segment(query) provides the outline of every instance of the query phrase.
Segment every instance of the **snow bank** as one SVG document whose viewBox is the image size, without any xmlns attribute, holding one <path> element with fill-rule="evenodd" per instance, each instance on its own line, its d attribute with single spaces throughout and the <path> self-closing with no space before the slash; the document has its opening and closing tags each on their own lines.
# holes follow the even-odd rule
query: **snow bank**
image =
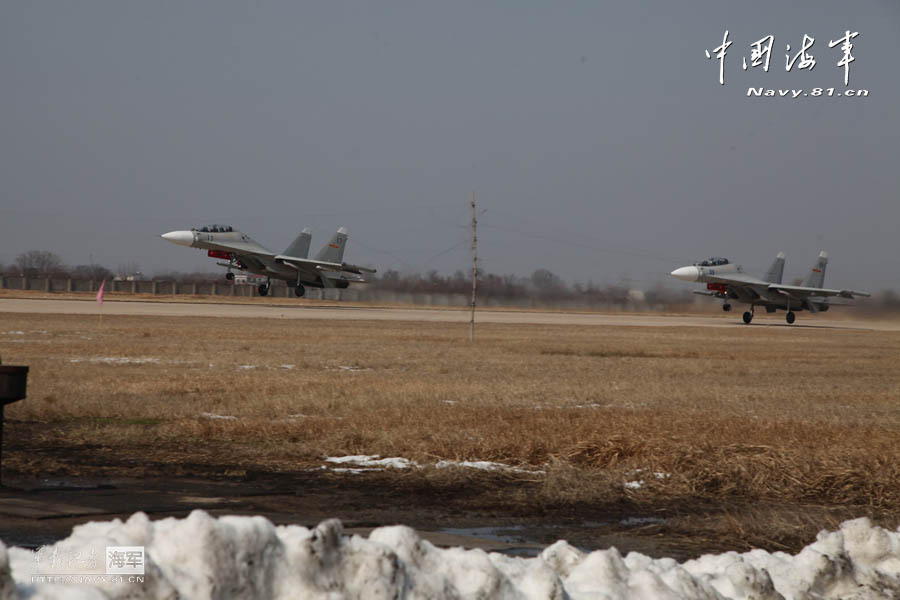
<svg viewBox="0 0 900 600">
<path fill-rule="evenodd" d="M 749 598 L 893 598 L 900 594 L 900 534 L 876 527 L 864 518 L 843 523 L 839 531 L 819 533 L 816 541 L 794 556 L 757 550 L 742 554 L 709 555 L 683 563 L 631 553 L 623 557 L 615 548 L 585 554 L 562 540 L 545 549 L 538 558 L 527 559 L 458 548 L 440 549 L 418 537 L 412 529 L 402 526 L 376 528 L 368 538 L 344 535 L 339 520 L 327 520 L 311 530 L 300 526 L 276 526 L 262 517 L 225 516 L 217 519 L 196 510 L 186 518 L 151 521 L 141 512 L 125 521 L 95 522 L 76 527 L 70 537 L 38 552 L 0 545 L 0 598 L 177 598 L 215 599 L 240 598 L 409 598 L 588 599 Z M 47 573 L 47 557 L 83 557 L 98 549 L 105 559 L 105 546 L 144 546 L 146 559 L 143 583 L 116 579 L 80 585 L 34 582 L 34 573 Z"/>
</svg>

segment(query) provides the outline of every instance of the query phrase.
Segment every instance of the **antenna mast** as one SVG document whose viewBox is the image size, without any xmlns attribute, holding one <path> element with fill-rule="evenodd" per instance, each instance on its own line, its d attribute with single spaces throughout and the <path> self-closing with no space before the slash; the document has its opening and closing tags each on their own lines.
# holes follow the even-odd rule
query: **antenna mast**
<svg viewBox="0 0 900 600">
<path fill-rule="evenodd" d="M 472 211 L 472 255 L 473 259 L 472 272 L 471 316 L 470 319 L 470 342 L 474 342 L 475 336 L 475 318 L 476 300 L 477 278 L 478 274 L 477 261 L 477 222 L 476 213 L 475 194 L 473 190 L 471 203 Z"/>
</svg>

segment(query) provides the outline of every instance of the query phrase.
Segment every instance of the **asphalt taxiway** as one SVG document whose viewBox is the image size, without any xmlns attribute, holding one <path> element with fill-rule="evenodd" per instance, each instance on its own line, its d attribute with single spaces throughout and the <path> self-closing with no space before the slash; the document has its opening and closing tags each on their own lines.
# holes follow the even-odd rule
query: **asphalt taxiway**
<svg viewBox="0 0 900 600">
<path fill-rule="evenodd" d="M 173 301 L 106 300 L 102 308 L 102 315 L 295 319 L 441 322 L 467 324 L 471 315 L 467 309 L 397 307 L 372 307 L 353 305 L 285 303 L 182 302 Z M 726 315 L 687 315 L 524 310 L 506 310 L 489 309 L 476 311 L 477 323 L 602 326 L 697 327 L 748 327 L 741 322 L 739 311 Z M 818 327 L 863 330 L 900 331 L 900 321 L 860 319 L 848 318 L 846 310 L 838 315 L 808 315 L 802 312 L 794 325 L 786 325 L 782 312 L 771 316 L 758 313 L 751 326 Z M 101 311 L 93 299 L 67 299 L 1 298 L 0 313 L 64 314 L 97 315 Z"/>
</svg>

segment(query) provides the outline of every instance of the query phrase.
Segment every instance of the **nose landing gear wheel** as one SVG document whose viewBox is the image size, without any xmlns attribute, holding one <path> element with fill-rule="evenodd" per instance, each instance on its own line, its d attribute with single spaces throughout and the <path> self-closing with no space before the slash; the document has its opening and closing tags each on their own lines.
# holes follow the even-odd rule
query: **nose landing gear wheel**
<svg viewBox="0 0 900 600">
<path fill-rule="evenodd" d="M 786 315 L 786 320 L 788 324 L 793 324 L 795 321 L 795 314 L 793 311 L 789 311 Z"/>
<path fill-rule="evenodd" d="M 267 295 L 269 290 L 269 289 L 268 285 L 264 284 L 260 284 L 258 287 L 258 291 L 259 295 L 263 297 Z"/>
<path fill-rule="evenodd" d="M 727 303 L 724 303 L 722 307 L 723 311 L 727 312 L 731 311 L 732 307 L 731 304 Z"/>
<path fill-rule="evenodd" d="M 301 284 L 299 284 L 295 287 L 294 291 L 296 296 L 300 297 L 304 296 L 305 292 L 305 287 Z"/>
<path fill-rule="evenodd" d="M 743 320 L 745 324 L 749 324 L 752 320 L 753 316 L 751 312 L 748 311 L 743 313 Z"/>
<path fill-rule="evenodd" d="M 234 273 L 229 272 L 225 274 L 226 280 L 230 281 L 234 280 L 235 275 L 234 274 Z"/>
</svg>

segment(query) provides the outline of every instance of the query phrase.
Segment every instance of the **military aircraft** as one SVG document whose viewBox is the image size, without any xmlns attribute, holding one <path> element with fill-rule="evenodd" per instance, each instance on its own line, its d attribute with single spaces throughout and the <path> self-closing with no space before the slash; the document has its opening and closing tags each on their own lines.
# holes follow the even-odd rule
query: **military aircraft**
<svg viewBox="0 0 900 600">
<path fill-rule="evenodd" d="M 692 293 L 723 299 L 723 311 L 731 311 L 730 299 L 750 304 L 750 310 L 743 313 L 743 320 L 747 325 L 753 320 L 755 306 L 764 306 L 767 313 L 773 313 L 779 309 L 787 311 L 786 320 L 789 325 L 795 322 L 795 311 L 807 310 L 814 313 L 827 311 L 830 307 L 827 297 L 834 296 L 851 299 L 856 296 L 869 297 L 870 293 L 861 291 L 828 289 L 822 287 L 828 258 L 827 253 L 822 251 L 801 286 L 785 285 L 781 283 L 786 255 L 781 251 L 761 279 L 746 275 L 741 266 L 733 264 L 724 258 L 713 258 L 675 269 L 670 275 L 685 281 L 706 283 L 706 290 L 696 290 Z"/>
<path fill-rule="evenodd" d="M 208 256 L 226 261 L 215 263 L 228 268 L 226 279 L 234 280 L 232 268 L 267 277 L 266 282 L 258 286 L 259 296 L 268 295 L 272 278 L 285 280 L 293 287 L 297 297 L 304 296 L 306 286 L 321 288 L 347 288 L 351 282 L 367 282 L 362 273 L 376 273 L 373 269 L 342 262 L 348 235 L 345 228 L 340 228 L 312 260 L 307 258 L 311 240 L 310 229 L 304 229 L 282 254 L 275 254 L 232 226 L 212 225 L 187 230 L 173 231 L 160 235 L 167 241 L 180 245 L 207 250 Z"/>
</svg>

